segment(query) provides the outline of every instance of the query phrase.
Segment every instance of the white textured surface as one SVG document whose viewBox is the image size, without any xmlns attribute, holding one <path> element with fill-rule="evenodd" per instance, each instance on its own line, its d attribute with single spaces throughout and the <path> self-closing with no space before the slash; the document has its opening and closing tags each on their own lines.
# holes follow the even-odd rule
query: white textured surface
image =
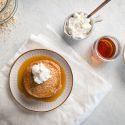
<svg viewBox="0 0 125 125">
<path fill-rule="evenodd" d="M 44 27 L 49 24 L 62 36 L 62 26 L 64 22 L 65 17 L 71 13 L 79 10 L 83 10 L 89 13 L 96 6 L 102 1 L 100 0 L 63 0 L 48 0 L 44 1 L 40 0 L 34 1 L 36 0 L 19 0 L 19 7 L 17 15 L 17 21 L 15 25 L 10 27 L 7 31 L 1 32 L 0 30 L 0 68 L 2 68 L 4 64 L 8 61 L 10 57 L 12 57 L 24 41 L 28 39 L 31 33 L 37 34 L 44 30 Z M 125 66 L 122 59 L 122 53 L 119 58 L 115 61 L 107 64 L 96 67 L 93 67 L 98 74 L 99 74 L 114 86 L 108 97 L 105 98 L 90 117 L 87 120 L 83 125 L 124 125 L 125 123 L 125 107 L 124 109 L 125 103 Z M 112 0 L 109 4 L 98 13 L 102 16 L 103 22 L 95 25 L 95 28 L 91 36 L 87 39 L 83 41 L 74 43 L 74 42 L 70 43 L 78 52 L 85 59 L 90 48 L 94 41 L 99 37 L 103 35 L 112 35 L 117 37 L 120 41 L 123 48 L 125 37 L 125 9 L 124 10 L 125 0 Z M 11 31 L 8 30 L 11 29 Z"/>
</svg>

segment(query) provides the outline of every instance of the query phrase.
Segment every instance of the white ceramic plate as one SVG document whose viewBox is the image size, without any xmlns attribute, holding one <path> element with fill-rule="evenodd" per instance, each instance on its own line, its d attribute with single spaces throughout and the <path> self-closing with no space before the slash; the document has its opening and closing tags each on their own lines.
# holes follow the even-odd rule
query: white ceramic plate
<svg viewBox="0 0 125 125">
<path fill-rule="evenodd" d="M 44 49 L 34 49 L 36 50 L 31 50 L 23 54 L 18 58 L 17 59 L 14 63 L 11 69 L 10 74 L 10 79 L 9 77 L 10 85 L 10 89 L 13 96 L 17 102 L 25 108 L 34 111 L 50 111 L 58 107 L 59 106 L 64 103 L 69 96 L 71 92 L 73 85 L 73 77 L 71 69 L 69 65 L 65 59 L 60 55 L 53 51 Z M 18 87 L 18 72 L 21 65 L 24 61 L 34 56 L 48 56 L 52 58 L 56 61 L 59 62 L 62 67 L 63 67 L 66 74 L 66 84 L 65 89 L 61 95 L 61 96 L 56 99 L 56 100 L 52 102 L 48 102 L 40 101 L 26 97 L 23 93 L 21 93 Z"/>
</svg>

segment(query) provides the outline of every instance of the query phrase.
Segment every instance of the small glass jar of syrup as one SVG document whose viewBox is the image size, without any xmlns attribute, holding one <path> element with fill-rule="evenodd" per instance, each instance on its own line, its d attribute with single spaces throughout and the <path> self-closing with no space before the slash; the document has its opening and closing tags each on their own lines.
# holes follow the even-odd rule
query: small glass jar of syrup
<svg viewBox="0 0 125 125">
<path fill-rule="evenodd" d="M 120 49 L 121 49 L 119 41 L 114 37 L 110 36 L 104 36 L 100 38 L 95 41 L 93 46 L 92 49 L 92 60 L 93 60 L 98 63 L 101 62 L 105 62 L 110 61 L 116 58 L 120 53 Z"/>
</svg>

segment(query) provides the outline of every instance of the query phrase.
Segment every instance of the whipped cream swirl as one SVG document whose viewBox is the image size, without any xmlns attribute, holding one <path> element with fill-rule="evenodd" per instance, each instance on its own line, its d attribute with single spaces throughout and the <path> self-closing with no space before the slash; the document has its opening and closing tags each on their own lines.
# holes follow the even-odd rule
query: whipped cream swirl
<svg viewBox="0 0 125 125">
<path fill-rule="evenodd" d="M 32 71 L 34 82 L 38 84 L 42 84 L 43 83 L 52 77 L 50 70 L 42 63 L 39 63 L 32 66 Z"/>
</svg>

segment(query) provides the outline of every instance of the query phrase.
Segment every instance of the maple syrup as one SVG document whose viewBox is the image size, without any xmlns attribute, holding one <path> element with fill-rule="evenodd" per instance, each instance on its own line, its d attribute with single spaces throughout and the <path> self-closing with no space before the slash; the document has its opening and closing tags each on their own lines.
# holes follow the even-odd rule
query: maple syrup
<svg viewBox="0 0 125 125">
<path fill-rule="evenodd" d="M 101 38 L 98 43 L 97 50 L 100 55 L 104 58 L 108 58 L 107 59 L 111 58 L 115 55 L 116 49 L 116 47 L 113 41 L 114 40 L 109 39 L 111 38 L 107 38 L 103 37 L 105 38 Z"/>
<path fill-rule="evenodd" d="M 56 100 L 63 92 L 65 88 L 66 82 L 66 75 L 64 70 L 63 67 L 61 67 L 59 63 L 50 57 L 46 56 L 36 56 L 32 57 L 25 61 L 21 66 L 18 72 L 18 87 L 20 91 L 24 94 L 26 94 L 24 95 L 30 98 L 33 98 L 38 100 L 50 102 Z M 42 99 L 38 99 L 33 97 L 29 95 L 28 94 L 25 90 L 23 84 L 23 79 L 25 72 L 26 68 L 33 62 L 36 61 L 40 61 L 41 60 L 49 60 L 54 62 L 60 66 L 61 72 L 61 81 L 62 87 L 60 91 L 54 95 L 54 96 Z"/>
<path fill-rule="evenodd" d="M 116 38 L 109 36 L 104 36 L 95 41 L 92 47 L 92 50 L 90 56 L 91 62 L 92 60 L 91 64 L 95 64 L 99 65 L 97 64 L 102 64 L 104 62 L 110 61 L 116 58 L 117 58 L 120 53 L 120 51 L 121 47 L 119 42 Z"/>
</svg>

